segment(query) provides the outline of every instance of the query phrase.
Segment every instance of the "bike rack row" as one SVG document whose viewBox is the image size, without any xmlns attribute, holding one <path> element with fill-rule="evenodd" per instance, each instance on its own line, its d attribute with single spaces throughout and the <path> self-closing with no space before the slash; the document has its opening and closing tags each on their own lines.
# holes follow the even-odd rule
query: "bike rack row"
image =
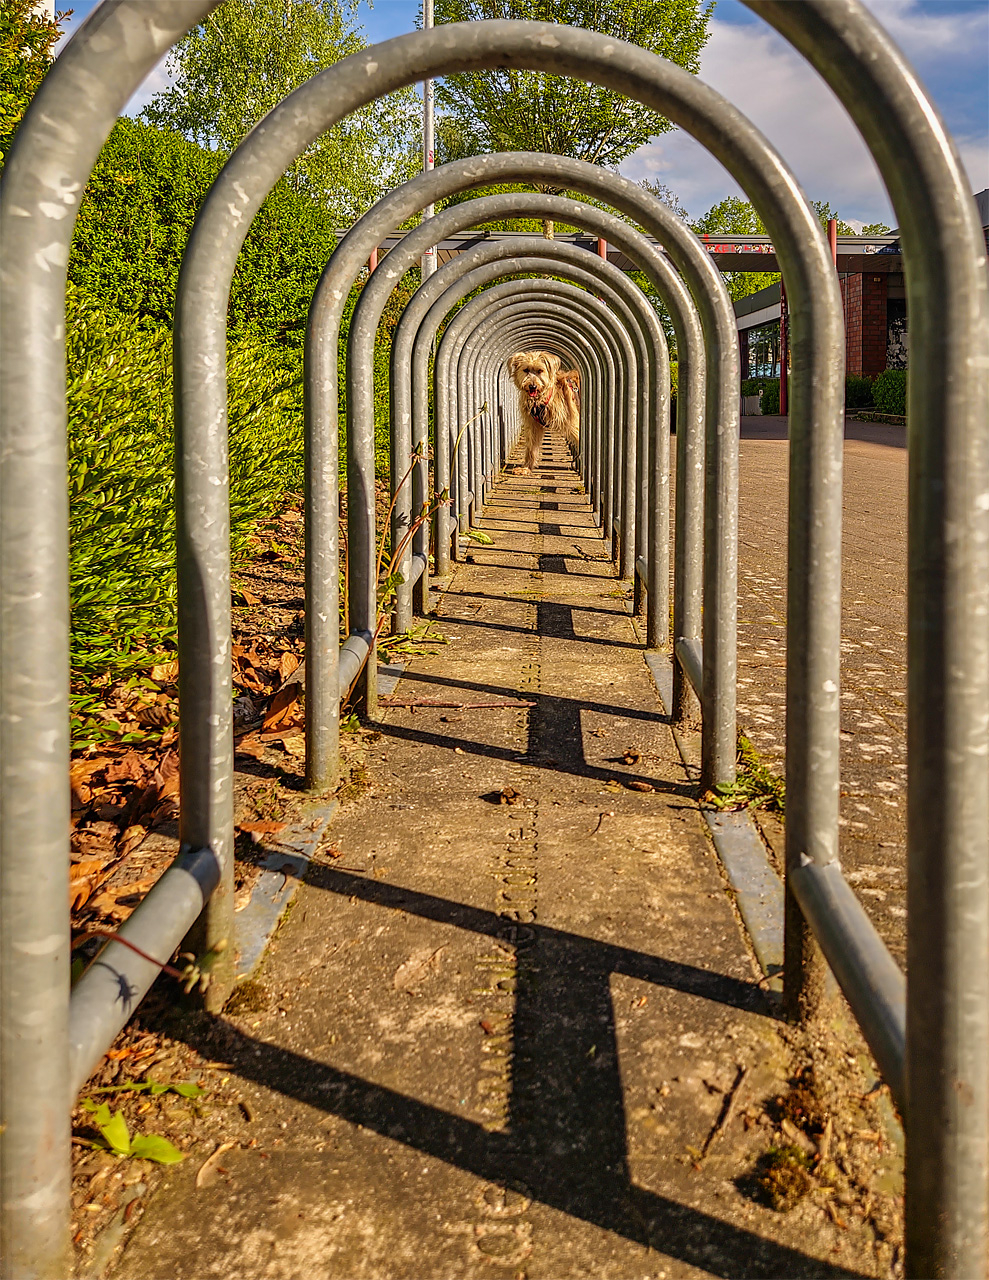
<svg viewBox="0 0 989 1280">
<path fill-rule="evenodd" d="M 174 338 L 181 738 L 181 853 L 120 932 L 161 961 L 188 935 L 198 952 L 234 940 L 230 590 L 226 394 L 226 314 L 231 277 L 253 217 L 281 174 L 314 138 L 360 106 L 415 81 L 500 66 L 583 78 L 634 98 L 688 130 L 721 161 L 755 204 L 775 244 L 790 307 L 792 356 L 788 551 L 785 1004 L 789 1017 L 809 1021 L 826 1007 L 825 970 L 830 965 L 904 1114 L 907 1139 L 907 1274 L 970 1278 L 986 1264 L 989 1125 L 989 477 L 987 290 L 984 246 L 958 153 L 909 66 L 859 0 L 745 0 L 818 69 L 849 110 L 881 169 L 899 222 L 910 310 L 909 447 L 908 985 L 844 879 L 837 859 L 843 330 L 838 286 L 825 237 L 786 163 L 740 112 L 697 78 L 645 51 L 594 33 L 550 24 L 493 21 L 441 27 L 378 44 L 318 74 L 267 115 L 234 152 L 208 193 L 187 246 L 176 297 Z M 68 596 L 64 320 L 65 272 L 75 213 L 100 148 L 131 93 L 169 47 L 214 7 L 215 0 L 104 0 L 62 52 L 31 105 L 6 164 L 0 196 L 0 456 L 2 845 L 0 849 L 0 1186 L 4 1277 L 51 1279 L 66 1275 L 71 1100 L 155 977 L 158 968 L 111 942 L 69 994 Z M 339 242 L 312 298 L 305 351 L 307 782 L 318 791 L 337 782 L 340 696 L 350 690 L 374 713 L 377 592 L 371 364 L 376 327 L 394 284 L 442 236 L 500 216 L 542 216 L 575 223 L 622 249 L 648 276 L 671 313 L 679 358 L 673 562 L 674 716 L 685 719 L 696 694 L 702 710 L 704 783 L 734 779 L 739 365 L 734 316 L 719 273 L 691 231 L 640 187 L 562 156 L 511 154 L 475 157 L 428 172 L 385 197 Z M 625 577 L 635 577 L 652 647 L 669 642 L 668 351 L 650 306 L 621 273 L 591 253 L 536 237 L 473 247 L 428 279 L 408 304 L 394 336 L 391 371 L 392 485 L 412 470 L 394 505 L 393 545 L 404 541 L 396 625 L 427 604 L 430 569 L 425 525 L 408 534 L 431 494 L 450 498 L 434 518 L 434 574 L 445 575 L 519 428 L 502 365 L 517 346 L 549 346 L 583 375 L 580 473 Z M 578 199 L 520 194 L 478 198 L 448 209 L 407 235 L 366 281 L 349 327 L 346 370 L 350 637 L 339 643 L 338 345 L 345 301 L 373 250 L 404 221 L 448 196 L 487 185 L 546 182 L 609 205 L 621 218 Z M 219 1009 L 232 986 L 233 946 L 226 947 L 205 1000 Z M 430 364 L 433 347 L 433 477 L 428 465 Z"/>
</svg>

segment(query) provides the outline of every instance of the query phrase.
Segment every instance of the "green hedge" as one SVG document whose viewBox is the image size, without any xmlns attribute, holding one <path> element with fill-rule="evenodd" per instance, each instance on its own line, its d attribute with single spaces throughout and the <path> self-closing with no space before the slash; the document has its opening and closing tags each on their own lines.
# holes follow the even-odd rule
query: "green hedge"
<svg viewBox="0 0 989 1280">
<path fill-rule="evenodd" d="M 224 159 L 173 133 L 127 119 L 120 119 L 105 144 L 86 189 L 74 234 L 68 278 L 103 307 L 137 316 L 150 328 L 169 327 L 182 254 L 196 214 Z M 234 336 L 247 334 L 288 345 L 302 344 L 306 314 L 316 283 L 336 243 L 331 216 L 308 197 L 294 191 L 282 179 L 263 204 L 247 236 L 232 282 L 228 320 Z"/>
<path fill-rule="evenodd" d="M 760 396 L 760 410 L 763 415 L 777 415 L 780 411 L 780 386 L 778 378 L 764 379 Z"/>
<path fill-rule="evenodd" d="M 76 693 L 83 697 L 93 675 L 126 675 L 147 666 L 175 637 L 174 500 L 170 333 L 143 330 L 135 317 L 108 317 L 70 284 L 67 309 L 71 609 L 72 613 L 71 658 Z M 235 561 L 243 555 L 251 529 L 288 488 L 299 488 L 302 481 L 302 405 L 300 353 L 243 339 L 232 346 L 229 360 L 232 547 Z"/>
<path fill-rule="evenodd" d="M 907 374 L 905 370 L 887 370 L 877 376 L 872 387 L 873 397 L 876 409 L 880 412 L 893 415 L 906 415 Z"/>
<path fill-rule="evenodd" d="M 845 381 L 845 409 L 857 409 L 871 406 L 873 402 L 873 384 L 870 378 L 854 375 L 847 375 Z"/>
</svg>

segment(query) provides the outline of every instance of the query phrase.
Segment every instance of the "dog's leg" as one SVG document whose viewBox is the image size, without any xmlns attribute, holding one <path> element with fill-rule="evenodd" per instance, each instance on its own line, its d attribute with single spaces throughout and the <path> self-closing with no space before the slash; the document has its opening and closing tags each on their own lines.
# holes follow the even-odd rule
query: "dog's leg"
<svg viewBox="0 0 989 1280">
<path fill-rule="evenodd" d="M 542 446 L 544 434 L 544 427 L 531 419 L 526 436 L 525 474 L 529 473 L 536 467 Z"/>
<path fill-rule="evenodd" d="M 522 466 L 516 468 L 516 475 L 529 475 L 536 464 L 543 437 L 543 428 L 526 412 L 524 419 L 523 431 L 524 461 Z"/>
</svg>

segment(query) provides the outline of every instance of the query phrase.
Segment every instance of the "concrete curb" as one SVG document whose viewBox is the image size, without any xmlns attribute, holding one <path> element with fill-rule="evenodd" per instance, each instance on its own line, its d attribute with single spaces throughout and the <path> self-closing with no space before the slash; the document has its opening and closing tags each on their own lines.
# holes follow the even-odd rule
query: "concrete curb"
<svg viewBox="0 0 989 1280">
<path fill-rule="evenodd" d="M 296 823 L 278 839 L 276 847 L 270 849 L 262 863 L 263 870 L 253 889 L 248 903 L 236 916 L 239 953 L 236 962 L 237 979 L 249 977 L 259 963 L 285 909 L 292 900 L 325 833 L 338 802 L 332 800 L 316 804 L 305 810 Z"/>
<path fill-rule="evenodd" d="M 274 842 L 261 864 L 263 870 L 252 891 L 249 901 L 236 917 L 239 952 L 236 963 L 237 980 L 248 977 L 258 965 L 285 909 L 291 903 L 339 804 L 337 800 L 321 800 L 307 806 L 294 824 Z M 405 669 L 405 663 L 378 666 L 378 686 L 380 695 L 388 695 L 393 691 Z M 304 676 L 304 665 L 293 672 L 287 683 L 300 683 L 299 672 Z"/>
<path fill-rule="evenodd" d="M 783 962 L 783 886 L 769 861 L 759 831 L 747 811 L 723 812 L 702 810 L 702 816 L 711 833 L 716 850 L 735 893 L 737 905 L 763 973 L 771 980 L 770 989 L 781 990 L 780 978 Z M 672 664 L 667 652 L 645 651 L 644 656 L 667 716 L 672 713 Z M 692 763 L 686 759 L 679 734 L 673 735 L 686 764 Z"/>
</svg>

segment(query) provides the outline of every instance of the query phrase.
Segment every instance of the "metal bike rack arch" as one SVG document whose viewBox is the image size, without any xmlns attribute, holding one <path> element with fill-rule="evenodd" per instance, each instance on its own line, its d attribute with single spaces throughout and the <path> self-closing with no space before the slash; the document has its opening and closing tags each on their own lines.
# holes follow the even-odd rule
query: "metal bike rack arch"
<svg viewBox="0 0 989 1280">
<path fill-rule="evenodd" d="M 480 405 L 489 403 L 488 418 L 492 416 L 489 399 L 471 384 L 464 362 L 473 356 L 480 326 L 485 318 L 517 319 L 518 300 L 523 293 L 531 297 L 531 285 L 545 285 L 539 296 L 548 301 L 552 289 L 557 300 L 570 289 L 560 281 L 527 281 L 507 280 L 500 284 L 495 283 L 505 274 L 498 264 L 468 272 L 475 285 L 488 283 L 483 292 L 453 313 L 444 334 L 442 378 L 438 351 L 434 382 L 437 411 L 452 424 L 473 422 Z M 585 295 L 577 289 L 578 299 L 574 302 L 575 328 L 568 355 L 558 336 L 552 348 L 562 360 L 576 364 L 584 377 L 600 378 L 605 390 L 612 389 L 611 411 L 615 417 L 624 417 L 624 394 L 621 389 L 627 381 L 623 373 L 625 353 L 613 330 L 604 324 L 594 333 Z M 417 333 L 417 345 L 427 345 L 436 327 L 427 321 Z M 521 420 L 510 397 L 501 397 L 520 428 Z M 439 550 L 449 559 L 450 546 L 441 543 Z M 436 315 L 442 311 L 445 301 L 441 300 L 432 309 Z M 479 505 L 483 507 L 487 488 L 486 484 Z M 459 282 L 450 294 L 461 292 Z M 585 422 L 582 427 L 582 438 L 587 434 Z M 445 448 L 445 439 L 440 437 L 441 450 Z M 535 271 L 535 265 L 527 261 L 526 266 Z M 454 424 L 450 437 L 458 434 Z"/>
<path fill-rule="evenodd" d="M 605 414 L 615 417 L 618 412 L 618 351 L 612 349 L 609 333 L 581 327 L 569 338 L 582 344 L 572 349 L 570 359 L 581 368 L 585 384 L 582 390 L 582 413 L 585 425 L 591 424 L 590 445 L 595 448 L 603 433 Z M 430 319 L 419 325 L 412 351 L 413 406 L 414 422 L 425 421 L 427 412 L 428 354 L 433 342 L 436 327 Z M 510 281 L 502 284 L 493 284 L 481 297 L 476 315 L 478 320 L 519 296 L 521 282 Z M 450 536 L 443 527 L 436 538 L 437 571 L 449 572 L 450 554 Z M 502 397 L 502 408 L 506 403 L 517 434 L 521 421 L 518 417 L 516 396 Z M 563 347 L 558 334 L 553 347 L 562 357 L 567 335 L 563 335 Z M 531 296 L 546 302 L 551 296 L 542 291 Z M 448 466 L 443 449 L 437 458 L 444 467 Z M 457 521 L 450 520 L 450 532 L 457 527 Z M 528 281 L 526 287 L 541 283 Z M 474 303 L 464 305 L 463 312 Z"/>
<path fill-rule="evenodd" d="M 539 291 L 545 294 L 555 293 L 568 298 L 571 306 L 596 315 L 602 339 L 610 335 L 616 372 L 620 375 L 616 390 L 620 397 L 623 384 L 627 398 L 625 412 L 617 416 L 626 430 L 636 420 L 633 411 L 636 398 L 636 352 L 622 325 L 596 299 L 551 281 L 519 282 L 514 284 L 512 292 L 518 297 L 533 292 L 528 286 L 539 286 Z M 530 269 L 554 270 L 586 285 L 591 284 L 607 296 L 612 292 L 607 285 L 598 285 L 595 273 L 582 271 L 579 263 L 568 263 L 562 253 L 555 258 L 550 251 L 543 257 L 542 246 L 553 247 L 548 242 L 535 240 L 531 251 L 539 256 L 531 261 L 521 257 L 509 257 L 510 248 L 500 255 L 491 253 L 495 260 L 485 272 L 469 273 L 457 287 L 465 292 L 488 279 L 494 279 L 505 273 L 505 264 L 511 263 L 521 270 Z M 470 324 L 476 311 L 488 304 L 483 296 L 467 306 L 449 325 L 437 355 L 435 370 L 436 390 L 435 398 L 437 422 L 442 423 L 452 407 L 457 381 L 451 370 L 452 360 L 460 353 L 450 347 Z M 435 306 L 436 313 L 442 312 L 447 302 L 441 301 Z M 425 324 L 427 333 L 434 326 Z M 489 252 L 498 246 L 488 246 Z M 586 257 L 579 249 L 576 254 Z M 443 441 L 441 432 L 436 439 Z"/>
<path fill-rule="evenodd" d="M 700 481 L 703 462 L 698 454 L 703 447 L 702 423 L 703 359 L 702 338 L 699 321 L 690 296 L 680 276 L 657 249 L 618 218 L 580 202 L 566 201 L 555 197 L 520 194 L 515 197 L 519 216 L 553 216 L 559 221 L 585 225 L 632 258 L 648 276 L 663 298 L 671 315 L 678 340 L 682 394 L 678 402 L 678 422 L 684 450 L 691 448 L 695 459 L 693 473 Z M 693 558 L 679 565 L 678 580 L 690 577 L 697 608 L 684 620 L 684 605 L 677 616 L 682 620 L 676 635 L 700 639 L 700 529 L 696 530 Z M 665 449 L 662 456 L 651 461 L 647 474 L 650 480 L 669 488 Z M 666 643 L 667 623 L 659 624 L 658 616 L 651 613 L 647 643 L 652 647 Z M 401 358 L 396 359 L 403 316 L 393 340 L 393 368 L 401 366 Z M 504 211 L 485 213 L 485 220 L 507 216 L 509 197 L 501 197 L 506 202 Z M 667 580 L 660 573 L 654 586 L 654 595 L 658 596 L 658 582 Z M 702 503 L 694 502 L 691 506 L 699 513 Z M 663 535 L 654 530 L 653 538 Z M 668 505 L 668 496 L 660 505 Z M 691 376 L 694 369 L 700 376 Z"/>
<path fill-rule="evenodd" d="M 989 746 L 989 443 L 985 407 L 989 397 L 989 300 L 985 248 L 963 163 L 924 88 L 892 39 L 863 5 L 847 0 L 807 0 L 798 6 L 774 0 L 744 0 L 807 58 L 847 108 L 876 161 L 893 205 L 901 239 L 912 335 L 908 387 L 908 969 L 907 1265 L 911 1276 L 974 1276 L 984 1271 L 989 1234 L 987 1160 L 989 1132 L 989 796 L 985 771 Z"/>
<path fill-rule="evenodd" d="M 700 404 L 700 387 L 707 381 L 705 451 L 712 481 L 703 489 L 697 448 L 689 449 L 692 465 L 684 469 L 685 492 L 706 494 L 705 502 L 690 506 L 684 557 L 678 561 L 686 586 L 677 596 L 684 606 L 681 616 L 685 628 L 678 646 L 699 686 L 704 665 L 709 711 L 702 749 L 702 773 L 709 783 L 733 780 L 735 763 L 735 541 L 737 537 L 737 478 L 738 352 L 733 311 L 720 274 L 693 233 L 668 209 L 635 184 L 579 160 L 528 153 L 508 153 L 465 160 L 428 172 L 398 188 L 355 224 L 334 253 L 318 285 L 310 313 L 308 354 L 315 389 L 310 426 L 312 528 L 321 539 L 337 499 L 323 481 L 318 423 L 336 420 L 337 334 L 348 290 L 371 252 L 390 231 L 425 205 L 452 193 L 497 182 L 545 181 L 596 196 L 624 212 L 663 241 L 693 296 L 706 299 L 699 316 L 705 335 L 705 369 L 687 364 L 683 385 L 698 383 L 692 403 Z M 315 715 L 309 725 L 308 777 L 313 786 L 334 773 L 336 753 Z M 337 637 L 308 635 L 307 648 L 318 662 L 325 656 L 329 667 L 318 682 L 326 690 L 335 687 L 336 676 L 331 654 Z M 315 594 L 324 580 L 315 570 L 307 581 L 310 627 L 333 615 L 334 603 Z M 701 544 L 699 513 L 703 505 L 705 530 L 703 624 L 699 599 Z M 364 504 L 362 541 L 372 542 L 373 509 Z M 703 628 L 708 637 L 706 660 L 696 639 Z M 370 443 L 365 438 L 359 446 L 367 472 Z M 676 334 L 689 354 L 688 332 Z M 656 283 L 661 290 L 671 287 L 667 279 Z M 359 487 L 366 492 L 370 485 L 366 477 Z M 347 511 L 355 511 L 352 493 Z"/>
<path fill-rule="evenodd" d="M 404 265 L 413 261 L 420 243 L 433 235 L 442 236 L 477 221 L 510 216 L 515 209 L 520 211 L 551 210 L 559 216 L 564 208 L 577 221 L 594 222 L 594 210 L 580 204 L 561 202 L 552 205 L 553 197 L 507 195 L 482 198 L 446 211 L 438 217 L 444 222 L 437 227 L 435 217 L 415 234 L 409 233 L 407 247 L 403 244 L 400 255 L 401 265 L 393 271 L 393 277 L 398 275 Z M 652 375 L 653 352 L 665 352 L 665 339 L 654 313 L 639 291 L 621 273 L 602 262 L 604 278 L 612 280 L 613 286 L 637 312 L 639 319 L 635 328 L 643 336 L 632 339 L 639 342 L 640 364 Z M 370 290 L 366 290 L 355 312 L 350 334 L 360 334 L 364 350 L 358 357 L 358 368 L 367 357 L 368 335 L 373 333 L 387 294 L 388 278 L 374 296 Z M 566 246 L 577 258 L 569 258 L 587 268 L 592 266 L 592 255 Z M 404 475 L 408 434 L 403 432 L 397 472 Z M 395 537 L 410 518 L 411 505 L 409 501 L 396 525 Z M 463 256 L 464 260 L 479 261 L 470 254 L 495 252 L 495 246 L 485 245 Z M 640 416 L 648 410 L 648 382 L 645 382 L 640 400 Z M 518 245 L 499 246 L 497 251 L 503 255 L 519 251 Z M 417 303 L 418 293 L 406 309 L 426 306 L 425 302 Z M 423 285 L 421 294 L 423 298 L 432 296 Z M 430 279 L 428 285 L 435 295 L 437 288 Z M 397 426 L 404 427 L 400 418 L 392 417 Z M 356 413 L 358 401 L 355 396 L 352 402 L 348 397 L 348 404 L 354 403 Z M 644 254 L 650 250 L 650 246 L 643 241 Z M 661 378 L 668 381 L 668 371 L 664 371 Z M 366 416 L 369 406 L 365 403 L 362 407 Z M 538 241 L 543 248 L 551 242 Z M 390 258 L 400 250 L 393 250 Z M 365 306 L 369 314 L 365 320 Z M 586 208 L 588 217 L 582 216 Z M 630 242 L 634 237 L 626 235 Z M 445 271 L 453 267 L 452 262 Z"/>
<path fill-rule="evenodd" d="M 443 211 L 409 233 L 374 272 L 362 292 L 353 313 L 348 334 L 347 367 L 348 477 L 361 474 L 366 489 L 368 472 L 373 472 L 373 397 L 364 372 L 370 366 L 379 319 L 395 284 L 429 247 L 452 232 L 490 218 L 510 216 L 516 204 L 514 195 L 485 197 Z M 424 298 L 436 296 L 470 265 L 529 254 L 548 245 L 548 252 L 585 267 L 593 266 L 592 255 L 572 246 L 533 238 L 525 248 L 515 243 L 498 242 L 473 246 L 431 276 L 420 288 Z M 355 575 L 352 567 L 350 577 L 351 617 L 360 617 L 373 606 L 375 584 L 363 575 Z M 615 268 L 599 260 L 602 277 L 612 280 L 612 292 L 627 298 L 641 293 Z M 356 509 L 348 501 L 348 531 L 353 544 L 357 524 L 371 523 L 373 542 L 373 508 Z M 364 668 L 365 683 L 362 690 L 370 706 L 374 703 L 374 664 L 371 660 Z M 642 405 L 638 402 L 638 372 L 633 375 L 631 359 L 628 365 L 636 387 L 630 407 L 633 422 Z M 395 528 L 397 538 L 409 521 L 409 505 L 404 507 Z M 644 370 L 649 358 L 646 341 L 640 337 L 640 364 Z M 360 538 L 368 538 L 365 528 Z"/>
<path fill-rule="evenodd" d="M 911 380 L 909 831 L 911 879 L 910 1113 L 909 1261 L 912 1274 L 975 1275 L 984 1260 L 987 1206 L 989 913 L 986 754 L 989 473 L 984 423 L 987 302 L 983 249 L 960 161 L 916 79 L 886 35 L 855 0 L 747 0 L 815 63 L 848 105 L 879 162 L 900 221 L 915 342 Z M 0 213 L 3 241 L 2 364 L 9 379 L 3 407 L 4 709 L 4 779 L 3 1173 L 18 1193 L 4 1204 L 6 1263 L 58 1276 L 65 1254 L 67 1062 L 60 1050 L 66 1025 L 65 808 L 53 801 L 64 786 L 67 720 L 62 292 L 72 220 L 87 174 L 120 106 L 160 54 L 213 6 L 194 0 L 122 0 L 101 6 L 68 46 L 28 112 L 6 167 Z M 774 239 L 794 308 L 790 585 L 788 769 L 788 970 L 791 1007 L 812 1008 L 822 965 L 808 945 L 796 900 L 819 936 L 829 925 L 827 891 L 836 882 L 837 674 L 840 388 L 834 282 L 819 233 L 784 168 L 742 118 L 701 84 L 645 53 L 593 34 L 545 25 L 491 22 L 403 37 L 341 63 L 308 86 L 339 84 L 344 110 L 423 77 L 499 65 L 576 75 L 617 88 L 689 128 L 742 181 Z M 181 374 L 194 397 L 199 380 L 209 397 L 198 487 L 186 487 L 180 525 L 186 593 L 184 606 L 186 734 L 203 749 L 194 762 L 183 752 L 183 841 L 220 865 L 222 884 L 202 926 L 207 941 L 229 926 L 229 829 L 224 798 L 229 680 L 225 662 L 224 431 L 222 342 L 191 343 L 189 331 Z M 275 173 L 327 124 L 298 108 L 313 97 L 303 88 L 252 133 Z M 216 185 L 246 227 L 259 201 L 240 152 Z M 237 237 L 200 228 L 195 250 L 220 262 Z M 204 337 L 216 332 L 215 299 L 191 291 L 179 310 L 204 302 Z M 206 600 L 202 629 L 187 592 L 193 580 Z M 193 421 L 178 423 L 184 449 Z"/>
<path fill-rule="evenodd" d="M 612 429 L 606 433 L 604 439 L 608 446 L 608 456 L 620 460 L 629 457 L 635 447 L 636 437 L 642 429 L 643 419 L 656 420 L 668 407 L 668 393 L 654 372 L 649 377 L 640 375 L 639 410 L 634 421 L 621 422 L 622 430 Z M 556 289 L 553 282 L 545 282 L 547 287 L 542 293 L 553 292 L 559 294 L 560 299 L 573 298 L 572 305 L 586 311 L 589 307 L 586 297 L 564 289 Z M 594 272 L 583 273 L 557 267 L 557 273 L 588 288 L 594 277 Z M 481 340 L 476 333 L 466 338 L 457 358 L 459 367 L 471 351 L 475 350 Z M 451 337 L 470 326 L 473 317 L 465 306 L 463 318 L 450 325 Z M 528 286 L 541 282 L 518 282 L 524 286 L 512 290 L 516 298 L 530 297 L 539 291 Z M 612 528 L 626 517 L 619 507 L 620 515 L 611 517 L 605 530 L 609 543 L 613 543 Z M 617 467 L 612 466 L 615 493 L 620 501 L 627 495 L 618 482 L 621 474 Z M 593 442 L 589 440 L 587 452 L 601 458 L 601 441 Z M 464 385 L 464 376 L 458 369 L 451 391 Z M 604 301 L 615 307 L 607 289 L 596 286 Z M 605 422 L 610 427 L 616 420 L 613 415 L 606 415 Z M 668 554 L 668 544 L 660 549 L 659 555 Z M 625 554 L 625 564 L 629 563 L 632 556 Z M 637 354 L 640 362 L 642 355 L 641 345 Z M 551 269 L 547 260 L 542 269 Z M 628 325 L 628 316 L 623 322 Z"/>
</svg>

